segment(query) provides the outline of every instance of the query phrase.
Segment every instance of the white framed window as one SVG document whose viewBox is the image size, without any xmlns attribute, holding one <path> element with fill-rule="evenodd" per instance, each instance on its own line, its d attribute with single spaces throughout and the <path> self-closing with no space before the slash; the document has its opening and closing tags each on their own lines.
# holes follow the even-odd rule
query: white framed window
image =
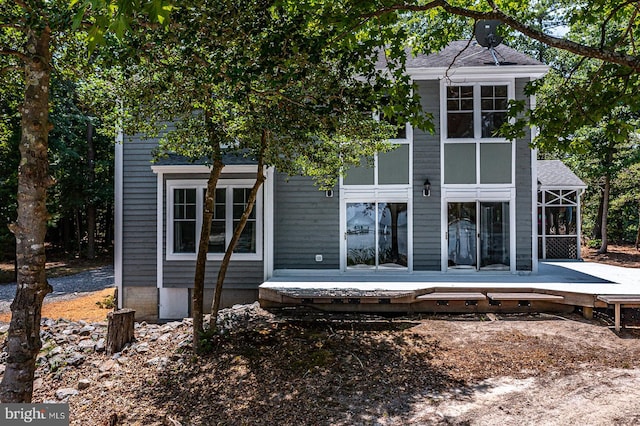
<svg viewBox="0 0 640 426">
<path fill-rule="evenodd" d="M 497 135 L 497 131 L 507 119 L 507 109 L 509 100 L 515 97 L 513 79 L 505 81 L 455 82 L 443 82 L 441 88 L 441 124 L 443 185 L 488 185 L 499 186 L 512 185 L 514 181 L 514 168 L 515 144 Z"/>
<path fill-rule="evenodd" d="M 166 180 L 166 215 L 167 219 L 166 234 L 166 260 L 190 260 L 196 257 L 203 217 L 203 210 L 206 188 L 206 180 Z M 221 260 L 244 211 L 253 182 L 249 180 L 221 180 L 216 189 L 214 212 L 209 240 L 207 260 Z M 233 260 L 262 260 L 262 197 L 260 193 L 232 256 Z"/>
<path fill-rule="evenodd" d="M 367 164 L 365 158 L 359 167 L 353 167 L 347 170 L 342 180 L 342 185 L 347 186 L 374 187 L 383 186 L 387 187 L 392 185 L 405 187 L 411 184 L 412 166 L 412 150 L 413 130 L 411 124 L 407 123 L 403 126 L 398 126 L 398 131 L 395 138 L 388 141 L 392 146 L 392 150 L 380 153 L 376 153 L 373 158 L 373 165 Z M 378 114 L 375 119 L 380 119 Z"/>
</svg>

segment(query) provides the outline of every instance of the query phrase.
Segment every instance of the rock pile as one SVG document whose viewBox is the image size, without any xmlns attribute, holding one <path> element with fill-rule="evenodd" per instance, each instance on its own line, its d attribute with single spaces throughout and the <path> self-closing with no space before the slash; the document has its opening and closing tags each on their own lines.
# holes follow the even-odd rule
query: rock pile
<svg viewBox="0 0 640 426">
<path fill-rule="evenodd" d="M 216 321 L 218 332 L 223 333 L 242 328 L 256 328 L 255 325 L 274 321 L 275 316 L 271 313 L 262 309 L 257 301 L 252 304 L 236 305 L 229 308 L 220 310 Z M 210 316 L 205 316 L 205 326 L 209 327 L 210 321 Z"/>
<path fill-rule="evenodd" d="M 135 340 L 128 344 L 119 352 L 109 357 L 105 352 L 107 329 L 107 322 L 90 323 L 85 321 L 54 320 L 42 318 L 40 334 L 43 346 L 37 360 L 37 369 L 34 390 L 44 386 L 44 377 L 52 378 L 54 382 L 66 382 L 70 372 L 82 369 L 91 372 L 90 376 L 80 378 L 70 387 L 63 387 L 55 391 L 55 398 L 59 401 L 66 401 L 71 397 L 90 387 L 98 380 L 102 386 L 110 387 L 108 379 L 115 370 L 128 364 L 135 357 L 136 361 L 161 370 L 174 360 L 166 356 L 156 356 L 153 349 L 158 346 L 176 345 L 177 349 L 190 347 L 192 343 L 192 319 L 188 318 L 163 324 L 135 323 Z M 235 329 L 250 327 L 261 321 L 268 321 L 272 318 L 271 314 L 261 309 L 257 302 L 250 305 L 238 305 L 220 311 L 217 321 L 218 332 L 225 333 Z M 0 378 L 3 373 L 7 354 L 3 351 L 0 355 Z M 0 338 L 8 329 L 8 325 L 1 325 L 0 330 Z M 211 317 L 207 316 L 205 320 L 205 326 L 209 326 Z M 171 356 L 179 359 L 180 355 Z M 47 383 L 53 382 L 47 378 Z"/>
</svg>

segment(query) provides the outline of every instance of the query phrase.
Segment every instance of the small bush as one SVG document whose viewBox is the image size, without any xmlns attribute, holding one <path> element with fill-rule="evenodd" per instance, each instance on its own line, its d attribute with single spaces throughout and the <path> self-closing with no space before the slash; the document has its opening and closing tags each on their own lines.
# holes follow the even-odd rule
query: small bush
<svg viewBox="0 0 640 426">
<path fill-rule="evenodd" d="M 597 249 L 601 247 L 602 245 L 602 240 L 600 239 L 592 239 L 588 241 L 587 246 L 590 248 Z"/>
<path fill-rule="evenodd" d="M 102 301 L 100 301 L 96 302 L 96 305 L 103 309 L 113 309 L 116 307 L 116 303 L 114 295 L 106 295 Z"/>
</svg>

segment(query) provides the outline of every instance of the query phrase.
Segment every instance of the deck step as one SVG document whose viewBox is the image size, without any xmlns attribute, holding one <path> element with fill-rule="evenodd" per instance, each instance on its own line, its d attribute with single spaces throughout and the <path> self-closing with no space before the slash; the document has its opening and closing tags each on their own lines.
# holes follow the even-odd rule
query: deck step
<svg viewBox="0 0 640 426">
<path fill-rule="evenodd" d="M 516 292 L 502 293 L 487 293 L 487 297 L 492 300 L 501 301 L 519 300 L 536 301 L 558 302 L 562 302 L 565 298 L 563 296 L 540 293 L 528 292 L 514 293 Z"/>
<path fill-rule="evenodd" d="M 621 304 L 630 306 L 632 305 L 640 305 L 640 295 L 598 295 L 597 299 L 602 301 L 608 304 Z M 631 306 L 636 307 L 638 306 Z"/>
<path fill-rule="evenodd" d="M 616 332 L 620 331 L 621 325 L 621 309 L 623 306 L 627 308 L 640 308 L 640 295 L 598 295 L 597 299 L 610 305 L 614 305 L 614 314 L 615 328 Z"/>
<path fill-rule="evenodd" d="M 486 300 L 486 295 L 480 293 L 448 292 L 432 292 L 415 297 L 418 300 L 463 300 L 465 301 L 470 300 Z"/>
</svg>

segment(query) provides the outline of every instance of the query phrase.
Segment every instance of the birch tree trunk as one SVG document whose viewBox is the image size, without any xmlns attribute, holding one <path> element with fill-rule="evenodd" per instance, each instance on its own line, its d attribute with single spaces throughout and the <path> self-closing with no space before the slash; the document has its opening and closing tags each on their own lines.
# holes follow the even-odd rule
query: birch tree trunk
<svg viewBox="0 0 640 426">
<path fill-rule="evenodd" d="M 4 403 L 24 403 L 31 402 L 36 359 L 42 345 L 39 333 L 43 298 L 52 290 L 46 279 L 45 266 L 45 239 L 47 218 L 46 201 L 47 188 L 52 184 L 48 169 L 48 135 L 51 127 L 48 119 L 51 52 L 50 54 L 50 28 L 44 25 L 40 28 L 27 30 L 24 56 L 25 90 L 21 121 L 22 134 L 20 144 L 21 161 L 19 167 L 17 221 L 9 226 L 16 238 L 17 290 L 15 298 L 11 305 L 12 315 L 6 343 L 8 356 L 4 376 L 0 385 L 0 400 Z"/>
</svg>

